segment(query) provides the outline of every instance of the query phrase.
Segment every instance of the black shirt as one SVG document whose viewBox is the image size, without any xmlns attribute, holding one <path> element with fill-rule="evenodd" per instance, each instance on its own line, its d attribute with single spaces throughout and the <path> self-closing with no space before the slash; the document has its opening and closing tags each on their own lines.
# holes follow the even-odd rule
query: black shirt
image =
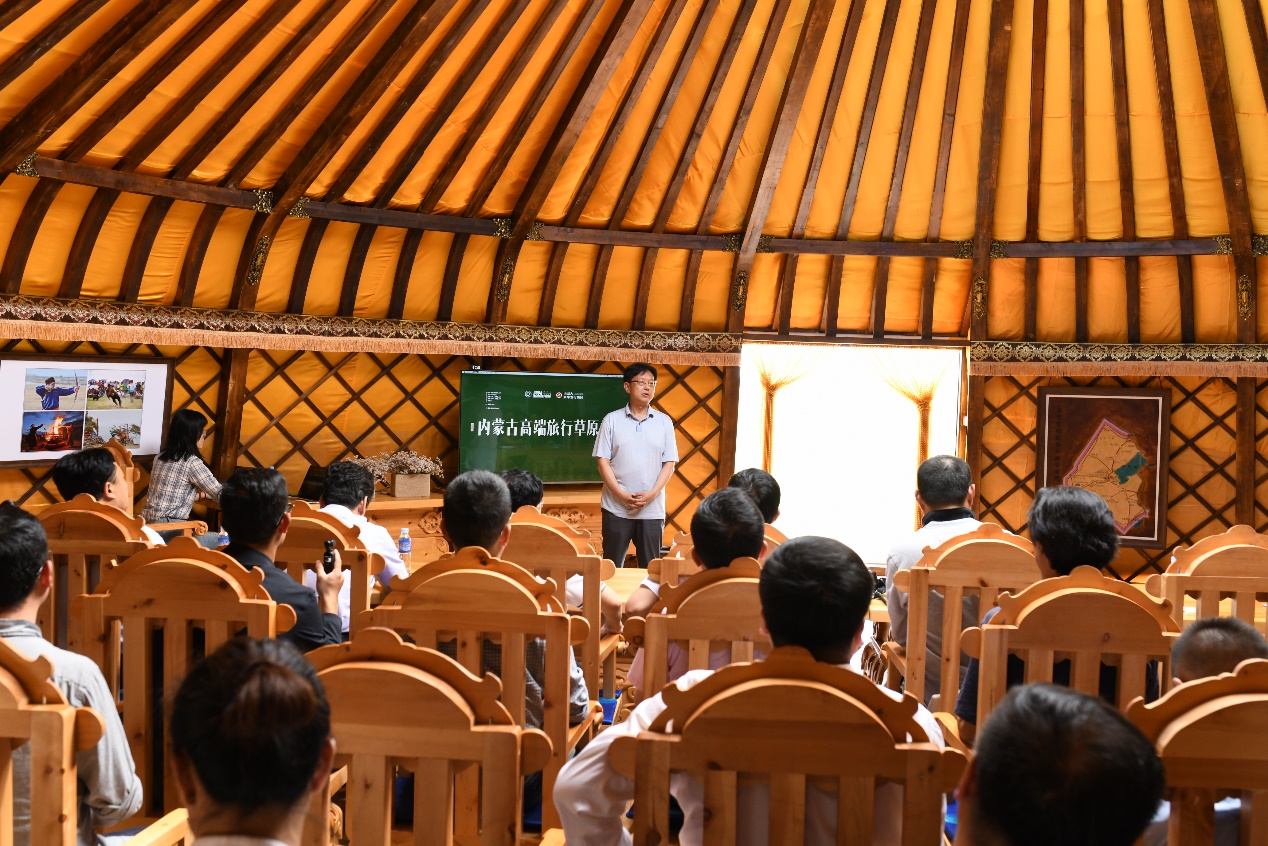
<svg viewBox="0 0 1268 846">
<path fill-rule="evenodd" d="M 342 619 L 336 614 L 321 613 L 313 590 L 297 582 L 285 571 L 277 566 L 264 553 L 245 545 L 232 544 L 222 550 L 248 569 L 259 568 L 264 574 L 263 586 L 271 598 L 277 603 L 291 606 L 296 613 L 296 622 L 289 632 L 279 635 L 279 639 L 287 640 L 304 652 L 329 644 L 338 644 L 342 642 Z"/>
</svg>

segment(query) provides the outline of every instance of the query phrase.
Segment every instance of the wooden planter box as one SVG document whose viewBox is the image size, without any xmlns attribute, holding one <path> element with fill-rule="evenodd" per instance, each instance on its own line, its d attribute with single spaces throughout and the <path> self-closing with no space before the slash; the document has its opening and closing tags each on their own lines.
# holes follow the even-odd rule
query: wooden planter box
<svg viewBox="0 0 1268 846">
<path fill-rule="evenodd" d="M 391 474 L 390 479 L 391 495 L 396 498 L 425 498 L 429 496 L 431 491 L 430 474 Z"/>
</svg>

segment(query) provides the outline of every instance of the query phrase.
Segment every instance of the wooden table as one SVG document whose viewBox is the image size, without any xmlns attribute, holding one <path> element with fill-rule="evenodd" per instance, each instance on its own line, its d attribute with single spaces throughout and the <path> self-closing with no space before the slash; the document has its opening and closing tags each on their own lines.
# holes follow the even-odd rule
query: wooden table
<svg viewBox="0 0 1268 846">
<path fill-rule="evenodd" d="M 367 516 L 371 522 L 384 526 L 395 539 L 403 527 L 409 527 L 413 541 L 412 561 L 415 566 L 433 560 L 448 551 L 448 546 L 441 533 L 440 520 L 443 497 L 442 492 L 434 492 L 429 497 L 415 498 L 398 498 L 387 495 L 377 495 L 367 508 Z M 600 485 L 547 485 L 542 512 L 563 520 L 573 526 L 590 532 L 597 547 L 601 545 Z"/>
</svg>

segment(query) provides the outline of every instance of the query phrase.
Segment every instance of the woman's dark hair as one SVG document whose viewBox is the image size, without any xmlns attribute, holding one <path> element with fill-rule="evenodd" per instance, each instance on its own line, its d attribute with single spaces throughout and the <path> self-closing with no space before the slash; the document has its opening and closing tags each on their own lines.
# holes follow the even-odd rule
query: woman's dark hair
<svg viewBox="0 0 1268 846">
<path fill-rule="evenodd" d="M 173 751 L 190 762 L 203 787 L 216 802 L 249 814 L 263 807 L 291 808 L 304 797 L 330 733 L 330 709 L 315 670 L 292 645 L 280 641 L 236 638 L 196 665 L 182 682 L 173 702 L 170 725 Z"/>
<path fill-rule="evenodd" d="M 167 439 L 159 458 L 166 461 L 180 461 L 192 455 L 199 455 L 197 443 L 207 426 L 209 420 L 200 412 L 190 409 L 185 409 L 176 412 L 169 423 Z"/>
<path fill-rule="evenodd" d="M 1113 560 L 1118 550 L 1119 534 L 1108 506 L 1100 496 L 1088 490 L 1071 486 L 1041 488 L 1037 492 L 1027 517 L 1032 541 L 1041 545 L 1051 567 L 1059 575 L 1068 575 L 1076 566 L 1089 565 L 1102 570 Z"/>
</svg>

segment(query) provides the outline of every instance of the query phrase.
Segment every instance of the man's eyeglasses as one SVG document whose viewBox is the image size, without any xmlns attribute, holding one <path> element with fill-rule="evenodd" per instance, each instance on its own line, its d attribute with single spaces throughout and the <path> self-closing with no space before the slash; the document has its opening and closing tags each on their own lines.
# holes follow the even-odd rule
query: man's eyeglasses
<svg viewBox="0 0 1268 846">
<path fill-rule="evenodd" d="M 293 507 L 293 503 L 288 502 L 281 516 L 279 516 L 278 520 L 275 524 L 275 528 L 280 525 L 284 517 L 292 511 Z"/>
<path fill-rule="evenodd" d="M 635 385 L 642 387 L 646 387 L 653 388 L 657 385 L 656 381 L 650 381 L 634 380 L 629 383 Z"/>
</svg>

